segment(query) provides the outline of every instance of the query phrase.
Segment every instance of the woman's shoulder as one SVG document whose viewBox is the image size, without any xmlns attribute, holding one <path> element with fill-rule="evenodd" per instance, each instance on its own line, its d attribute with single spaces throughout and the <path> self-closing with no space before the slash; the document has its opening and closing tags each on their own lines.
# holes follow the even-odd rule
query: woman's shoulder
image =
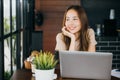
<svg viewBox="0 0 120 80">
<path fill-rule="evenodd" d="M 94 30 L 91 28 L 89 28 L 88 31 L 89 34 L 92 35 L 90 34 L 95 34 Z"/>
<path fill-rule="evenodd" d="M 96 45 L 97 43 L 95 39 L 95 33 L 93 29 L 91 28 L 88 29 L 88 30 L 90 41 L 91 46 L 92 45 Z"/>
<path fill-rule="evenodd" d="M 93 28 L 88 28 L 88 31 L 93 31 L 94 32 Z"/>
</svg>

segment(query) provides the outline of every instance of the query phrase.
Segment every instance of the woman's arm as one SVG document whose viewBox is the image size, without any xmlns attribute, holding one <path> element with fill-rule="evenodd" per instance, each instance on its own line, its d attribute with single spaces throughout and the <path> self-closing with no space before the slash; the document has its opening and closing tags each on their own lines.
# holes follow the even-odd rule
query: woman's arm
<svg viewBox="0 0 120 80">
<path fill-rule="evenodd" d="M 58 33 L 56 37 L 56 43 L 55 50 L 59 51 L 60 50 L 66 50 L 67 49 L 64 41 L 63 34 L 62 33 Z"/>
<path fill-rule="evenodd" d="M 69 51 L 74 51 L 75 49 L 75 39 L 76 41 L 75 35 L 67 31 L 65 27 L 63 27 L 62 30 L 63 34 L 71 39 L 70 46 L 69 47 Z"/>
<path fill-rule="evenodd" d="M 69 47 L 69 51 L 75 51 L 75 38 L 71 38 L 70 46 Z"/>
<path fill-rule="evenodd" d="M 88 50 L 88 52 L 95 52 L 96 50 L 96 46 L 94 45 L 89 45 Z"/>
</svg>

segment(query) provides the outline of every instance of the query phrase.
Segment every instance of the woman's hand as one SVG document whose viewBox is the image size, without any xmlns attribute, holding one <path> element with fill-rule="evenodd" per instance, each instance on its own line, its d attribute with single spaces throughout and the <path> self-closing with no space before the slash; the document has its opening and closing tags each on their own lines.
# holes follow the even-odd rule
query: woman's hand
<svg viewBox="0 0 120 80">
<path fill-rule="evenodd" d="M 75 49 L 75 35 L 69 32 L 66 28 L 67 27 L 63 27 L 62 29 L 62 33 L 66 36 L 70 38 L 71 40 L 69 48 L 70 51 L 74 51 Z"/>
<path fill-rule="evenodd" d="M 75 35 L 69 32 L 66 28 L 67 27 L 63 27 L 62 29 L 62 33 L 66 36 L 72 39 L 75 39 Z"/>
</svg>

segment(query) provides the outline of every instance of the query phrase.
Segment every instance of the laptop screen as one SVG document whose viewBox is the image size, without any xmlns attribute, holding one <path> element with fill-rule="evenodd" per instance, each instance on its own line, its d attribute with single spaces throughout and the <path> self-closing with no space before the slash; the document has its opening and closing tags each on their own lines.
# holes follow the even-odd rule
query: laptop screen
<svg viewBox="0 0 120 80">
<path fill-rule="evenodd" d="M 98 52 L 93 52 L 77 51 L 59 51 L 60 63 L 60 67 L 61 77 L 74 78 L 78 78 L 93 79 L 104 79 L 109 80 L 111 76 L 111 72 L 112 60 L 112 53 Z"/>
</svg>

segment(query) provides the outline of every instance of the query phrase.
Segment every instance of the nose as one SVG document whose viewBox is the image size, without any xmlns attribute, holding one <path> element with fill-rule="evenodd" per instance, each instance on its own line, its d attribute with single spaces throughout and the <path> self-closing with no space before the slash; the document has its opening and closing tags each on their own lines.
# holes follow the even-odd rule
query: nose
<svg viewBox="0 0 120 80">
<path fill-rule="evenodd" d="M 69 25 L 73 25 L 74 24 L 73 20 L 70 20 L 69 23 Z"/>
</svg>

